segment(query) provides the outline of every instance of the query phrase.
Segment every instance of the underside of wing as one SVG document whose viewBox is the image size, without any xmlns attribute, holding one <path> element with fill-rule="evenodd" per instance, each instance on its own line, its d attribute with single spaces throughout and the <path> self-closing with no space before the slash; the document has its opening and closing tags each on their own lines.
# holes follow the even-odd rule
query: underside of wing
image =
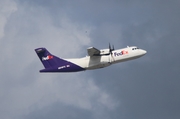
<svg viewBox="0 0 180 119">
<path fill-rule="evenodd" d="M 89 56 L 95 56 L 100 55 L 101 51 L 93 47 L 89 47 L 87 50 Z"/>
</svg>

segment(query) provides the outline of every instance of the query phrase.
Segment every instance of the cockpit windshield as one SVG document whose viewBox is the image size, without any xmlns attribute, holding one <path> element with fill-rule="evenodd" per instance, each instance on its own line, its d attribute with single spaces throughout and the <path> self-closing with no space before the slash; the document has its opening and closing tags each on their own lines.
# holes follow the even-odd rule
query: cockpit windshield
<svg viewBox="0 0 180 119">
<path fill-rule="evenodd" d="M 132 50 L 136 50 L 140 48 L 135 47 L 133 48 L 132 49 Z"/>
</svg>

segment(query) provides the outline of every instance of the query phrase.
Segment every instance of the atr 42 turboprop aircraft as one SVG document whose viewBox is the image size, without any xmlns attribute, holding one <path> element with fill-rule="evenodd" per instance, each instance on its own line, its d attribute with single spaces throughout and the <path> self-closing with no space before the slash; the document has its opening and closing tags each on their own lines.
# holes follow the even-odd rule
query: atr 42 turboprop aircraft
<svg viewBox="0 0 180 119">
<path fill-rule="evenodd" d="M 93 69 L 103 68 L 111 65 L 112 64 L 113 64 L 126 61 L 135 59 L 140 57 L 146 54 L 146 51 L 135 46 L 130 46 L 132 47 L 127 46 L 126 48 L 115 50 L 113 45 L 113 47 L 112 49 L 110 43 L 109 45 L 109 49 L 105 49 L 99 50 L 93 47 L 89 47 L 87 50 L 88 54 L 88 56 L 82 58 L 64 59 L 63 59 L 51 54 L 46 48 L 39 48 L 35 49 L 35 51 L 45 68 L 45 69 L 40 70 L 40 72 L 75 72 Z"/>
</svg>

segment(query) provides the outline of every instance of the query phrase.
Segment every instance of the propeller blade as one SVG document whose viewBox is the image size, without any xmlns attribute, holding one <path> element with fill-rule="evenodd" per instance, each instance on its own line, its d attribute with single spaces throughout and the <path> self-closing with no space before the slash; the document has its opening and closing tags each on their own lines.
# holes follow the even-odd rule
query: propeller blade
<svg viewBox="0 0 180 119">
<path fill-rule="evenodd" d="M 112 51 L 114 50 L 114 46 L 113 44 L 111 49 L 111 44 L 109 42 L 109 50 L 111 55 L 112 61 L 115 61 L 115 59 L 114 59 Z"/>
<path fill-rule="evenodd" d="M 109 42 L 109 49 L 111 53 L 111 46 Z"/>
<path fill-rule="evenodd" d="M 109 42 L 109 50 L 111 54 L 114 49 L 114 45 L 113 44 L 111 49 L 111 44 Z"/>
</svg>

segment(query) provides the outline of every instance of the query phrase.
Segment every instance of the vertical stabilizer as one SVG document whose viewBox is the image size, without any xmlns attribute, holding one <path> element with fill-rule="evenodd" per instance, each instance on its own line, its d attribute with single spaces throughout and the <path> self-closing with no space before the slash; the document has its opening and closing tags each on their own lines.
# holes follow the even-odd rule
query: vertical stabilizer
<svg viewBox="0 0 180 119">
<path fill-rule="evenodd" d="M 45 69 L 40 70 L 40 72 L 73 72 L 85 70 L 85 69 L 73 63 L 66 60 L 60 58 L 56 56 L 51 54 L 46 48 L 38 48 L 36 49 L 35 50 L 35 51 L 37 54 L 39 58 L 43 65 L 44 65 Z"/>
<path fill-rule="evenodd" d="M 56 66 L 57 65 L 56 61 L 58 58 L 50 53 L 46 48 L 38 48 L 34 50 L 36 51 L 34 52 L 36 52 L 38 56 L 45 68 L 51 68 Z"/>
</svg>

